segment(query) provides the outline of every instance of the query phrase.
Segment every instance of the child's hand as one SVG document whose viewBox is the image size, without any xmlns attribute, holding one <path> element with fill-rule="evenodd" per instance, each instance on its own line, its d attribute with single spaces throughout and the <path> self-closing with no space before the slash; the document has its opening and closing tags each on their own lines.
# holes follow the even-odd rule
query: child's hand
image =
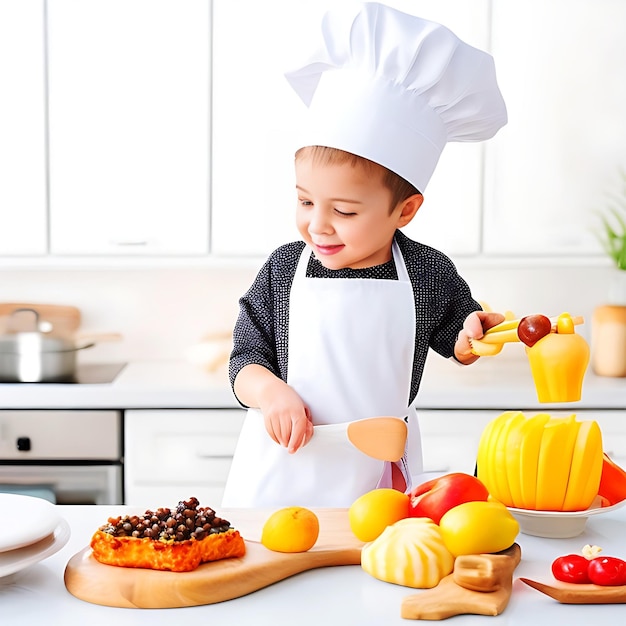
<svg viewBox="0 0 626 626">
<path fill-rule="evenodd" d="M 462 330 L 460 331 L 454 348 L 455 358 L 460 362 L 464 364 L 470 364 L 477 360 L 479 357 L 471 352 L 471 346 L 468 338 L 479 339 L 483 337 L 484 332 L 490 328 L 504 321 L 505 317 L 503 314 L 495 312 L 474 311 L 465 319 Z"/>
<path fill-rule="evenodd" d="M 270 437 L 278 444 L 288 448 L 289 453 L 294 453 L 309 442 L 313 434 L 313 426 L 308 408 L 294 389 L 263 366 L 255 364 L 250 364 L 241 369 L 235 380 L 234 389 L 239 400 L 245 405 L 257 408 L 262 412 L 266 429 Z"/>
<path fill-rule="evenodd" d="M 266 430 L 272 439 L 277 443 L 287 448 L 290 454 L 294 453 L 309 442 L 313 434 L 313 426 L 309 410 L 295 390 L 282 381 L 277 381 L 277 385 L 272 385 L 272 391 L 267 396 L 269 401 L 260 403 L 260 409 L 264 417 Z"/>
</svg>

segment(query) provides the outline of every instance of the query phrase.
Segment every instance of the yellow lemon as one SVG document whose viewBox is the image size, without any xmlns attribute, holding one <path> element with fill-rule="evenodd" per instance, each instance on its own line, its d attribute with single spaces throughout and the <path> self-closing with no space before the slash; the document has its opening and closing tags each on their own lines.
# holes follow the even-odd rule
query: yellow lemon
<svg viewBox="0 0 626 626">
<path fill-rule="evenodd" d="M 365 542 L 373 541 L 389 526 L 400 520 L 408 517 L 409 496 L 397 490 L 388 488 L 379 488 L 366 493 L 355 500 L 349 510 L 349 519 L 351 530 L 358 539 Z"/>
<path fill-rule="evenodd" d="M 262 531 L 261 543 L 267 548 L 273 551 L 289 553 L 304 552 L 312 548 L 316 542 L 319 534 L 319 520 L 315 513 L 308 509 L 301 507 L 293 506 L 278 510 L 271 514 L 264 524 Z"/>
</svg>

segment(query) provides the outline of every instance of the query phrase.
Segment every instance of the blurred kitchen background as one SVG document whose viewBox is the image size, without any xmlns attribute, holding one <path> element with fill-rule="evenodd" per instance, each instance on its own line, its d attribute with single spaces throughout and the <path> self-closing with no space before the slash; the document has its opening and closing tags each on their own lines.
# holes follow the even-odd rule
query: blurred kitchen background
<svg viewBox="0 0 626 626">
<path fill-rule="evenodd" d="M 237 313 L 237 301 L 273 248 L 297 237 L 293 219 L 295 200 L 292 164 L 302 106 L 281 76 L 295 58 L 291 49 L 328 3 L 313 0 L 0 0 L 0 301 L 75 305 L 81 310 L 83 331 L 121 333 L 122 341 L 100 343 L 80 356 L 86 362 L 200 358 L 197 347 L 229 333 Z M 486 145 L 448 145 L 417 217 L 405 232 L 450 254 L 477 297 L 497 310 L 555 315 L 565 311 L 587 318 L 580 332 L 589 339 L 594 308 L 609 301 L 618 274 L 595 235 L 610 194 L 621 193 L 620 171 L 626 169 L 626 3 L 619 0 L 389 0 L 388 4 L 446 24 L 463 39 L 494 54 L 500 86 L 508 106 L 509 124 Z M 524 351 L 508 350 L 512 358 L 522 357 Z"/>
</svg>

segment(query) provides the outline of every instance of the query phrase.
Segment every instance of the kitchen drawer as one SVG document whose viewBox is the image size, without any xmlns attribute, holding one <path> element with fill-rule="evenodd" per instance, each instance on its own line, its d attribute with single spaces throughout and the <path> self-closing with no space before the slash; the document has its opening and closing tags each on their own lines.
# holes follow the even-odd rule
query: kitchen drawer
<svg viewBox="0 0 626 626">
<path fill-rule="evenodd" d="M 160 502 L 162 506 L 173 506 L 180 500 L 195 496 L 200 500 L 201 504 L 215 507 L 219 505 L 242 424 L 245 417 L 245 411 L 237 409 L 210 409 L 206 410 L 130 410 L 125 412 L 125 500 L 129 505 Z"/>
<path fill-rule="evenodd" d="M 48 410 L 34 411 L 0 410 L 0 461 L 12 460 L 118 460 L 121 456 L 121 413 L 117 411 L 90 411 Z"/>
</svg>

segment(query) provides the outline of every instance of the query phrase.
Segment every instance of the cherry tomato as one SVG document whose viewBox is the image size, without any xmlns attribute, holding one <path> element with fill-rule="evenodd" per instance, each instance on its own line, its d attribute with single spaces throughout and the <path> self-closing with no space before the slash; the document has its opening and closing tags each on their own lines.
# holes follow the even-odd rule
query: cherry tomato
<svg viewBox="0 0 626 626">
<path fill-rule="evenodd" d="M 597 557 L 589 561 L 588 570 L 588 576 L 592 583 L 604 586 L 615 586 L 626 585 L 626 561 L 615 557 Z"/>
<path fill-rule="evenodd" d="M 551 332 L 551 327 L 552 325 L 550 319 L 544 315 L 538 314 L 524 317 L 519 321 L 517 332 L 519 339 L 526 345 L 531 347 L 538 341 Z"/>
<path fill-rule="evenodd" d="M 588 571 L 590 561 L 582 555 L 571 554 L 559 557 L 552 563 L 552 573 L 556 579 L 564 582 L 575 583 L 587 583 L 591 582 Z"/>
</svg>

